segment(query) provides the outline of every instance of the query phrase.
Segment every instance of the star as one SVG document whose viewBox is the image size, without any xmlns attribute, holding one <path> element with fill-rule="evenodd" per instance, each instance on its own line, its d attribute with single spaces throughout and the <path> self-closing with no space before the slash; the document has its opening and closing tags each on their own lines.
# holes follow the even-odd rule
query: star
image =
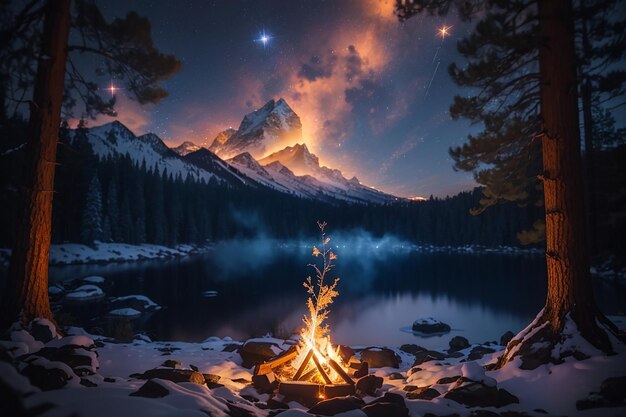
<svg viewBox="0 0 626 417">
<path fill-rule="evenodd" d="M 109 91 L 112 97 L 115 95 L 116 91 L 117 91 L 121 88 L 115 86 L 113 83 L 113 81 L 111 81 L 109 87 L 106 88 L 107 91 Z"/>
<path fill-rule="evenodd" d="M 450 29 L 453 27 L 444 25 L 442 27 L 438 29 L 438 33 L 441 37 L 443 40 L 446 36 L 450 36 Z"/>
<path fill-rule="evenodd" d="M 268 44 L 272 38 L 273 37 L 264 30 L 259 34 L 259 36 L 255 41 L 260 43 L 263 45 L 264 49 Z"/>
</svg>

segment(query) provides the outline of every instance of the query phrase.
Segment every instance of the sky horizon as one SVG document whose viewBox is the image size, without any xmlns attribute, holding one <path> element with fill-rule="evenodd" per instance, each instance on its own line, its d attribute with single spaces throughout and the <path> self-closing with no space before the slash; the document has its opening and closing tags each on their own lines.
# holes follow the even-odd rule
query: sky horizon
<svg viewBox="0 0 626 417">
<path fill-rule="evenodd" d="M 418 16 L 401 25 L 393 14 L 393 1 L 377 0 L 332 2 L 303 0 L 263 2 L 240 0 L 229 2 L 197 2 L 181 0 L 175 9 L 160 2 L 114 0 L 99 4 L 107 20 L 122 16 L 132 10 L 150 18 L 155 46 L 165 53 L 173 54 L 182 61 L 182 70 L 164 84 L 170 95 L 158 105 L 140 106 L 125 96 L 123 88 L 116 92 L 118 119 L 137 134 L 154 132 L 172 148 L 187 140 L 208 147 L 219 132 L 229 127 L 237 128 L 243 117 L 272 99 L 284 98 L 301 119 L 303 126 L 303 141 L 324 165 L 341 170 L 347 178 L 356 176 L 365 184 L 398 196 L 447 196 L 476 187 L 471 173 L 455 172 L 447 148 L 462 145 L 471 129 L 466 121 L 452 121 L 447 111 L 455 94 L 462 93 L 446 73 L 451 62 L 463 63 L 456 51 L 456 42 L 467 34 L 467 26 L 460 24 L 453 15 L 446 18 Z M 100 76 L 97 81 L 104 91 L 115 80 Z M 102 116 L 87 123 L 92 126 L 114 120 L 109 117 Z M 439 29 L 449 27 L 447 36 L 440 36 Z"/>
</svg>

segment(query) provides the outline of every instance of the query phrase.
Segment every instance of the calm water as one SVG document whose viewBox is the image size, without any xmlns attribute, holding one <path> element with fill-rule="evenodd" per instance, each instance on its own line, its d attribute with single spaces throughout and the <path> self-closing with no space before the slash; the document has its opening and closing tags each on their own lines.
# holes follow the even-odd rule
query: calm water
<svg viewBox="0 0 626 417">
<path fill-rule="evenodd" d="M 473 342 L 496 340 L 507 330 L 517 331 L 525 327 L 543 305 L 546 287 L 545 265 L 542 255 L 485 255 L 426 253 L 412 250 L 398 242 L 373 240 L 345 241 L 338 239 L 336 275 L 340 277 L 339 296 L 333 305 L 330 321 L 334 342 L 353 345 L 381 345 L 398 346 L 404 343 L 414 343 L 433 348 L 445 346 L 453 335 L 461 335 Z M 271 240 L 225 242 L 218 245 L 210 253 L 181 260 L 155 261 L 127 264 L 61 267 L 51 269 L 51 281 L 67 280 L 93 274 L 101 275 L 115 283 L 106 295 L 145 294 L 164 307 L 138 325 L 155 339 L 199 341 L 211 336 L 228 336 L 240 340 L 269 333 L 286 337 L 299 327 L 305 310 L 306 292 L 301 283 L 312 271 L 306 266 L 313 260 L 308 244 L 284 244 Z M 422 338 L 406 330 L 415 319 L 430 316 L 449 323 L 454 331 L 441 337 Z M 612 315 L 620 301 L 613 290 L 601 287 L 596 291 L 603 307 Z M 217 297 L 204 297 L 202 293 L 209 290 L 218 291 Z"/>
</svg>

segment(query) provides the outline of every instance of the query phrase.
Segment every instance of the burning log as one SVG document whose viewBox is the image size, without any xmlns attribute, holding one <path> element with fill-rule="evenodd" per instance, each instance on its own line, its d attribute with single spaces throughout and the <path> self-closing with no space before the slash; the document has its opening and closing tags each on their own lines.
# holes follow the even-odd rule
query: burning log
<svg viewBox="0 0 626 417">
<path fill-rule="evenodd" d="M 319 384 L 302 381 L 286 381 L 279 384 L 279 393 L 287 397 L 296 398 L 327 399 L 346 396 L 355 394 L 355 385 L 351 384 Z"/>
<path fill-rule="evenodd" d="M 274 368 L 276 368 L 279 366 L 296 358 L 298 354 L 296 346 L 291 346 L 288 350 L 273 358 L 261 364 L 255 366 L 253 374 L 256 375 L 263 375 L 272 372 Z"/>
</svg>

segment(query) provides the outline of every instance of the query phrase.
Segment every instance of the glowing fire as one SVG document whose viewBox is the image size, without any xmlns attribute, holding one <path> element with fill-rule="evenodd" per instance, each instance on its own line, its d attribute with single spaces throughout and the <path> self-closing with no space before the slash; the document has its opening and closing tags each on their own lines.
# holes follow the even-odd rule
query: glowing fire
<svg viewBox="0 0 626 417">
<path fill-rule="evenodd" d="M 320 264 L 310 264 L 315 272 L 315 281 L 309 276 L 303 284 L 309 295 L 307 302 L 308 314 L 304 316 L 303 321 L 305 326 L 301 333 L 301 339 L 298 356 L 292 361 L 291 366 L 296 372 L 293 377 L 294 380 L 306 380 L 328 384 L 344 381 L 340 373 L 345 375 L 341 363 L 341 359 L 338 353 L 338 348 L 334 348 L 330 340 L 329 327 L 325 322 L 330 311 L 329 307 L 332 303 L 334 298 L 339 294 L 336 288 L 340 278 L 335 278 L 330 285 L 326 283 L 334 266 L 333 261 L 338 258 L 329 246 L 330 239 L 325 232 L 326 222 L 317 222 L 321 232 L 321 247 L 314 246 L 312 255 L 321 260 Z"/>
</svg>

